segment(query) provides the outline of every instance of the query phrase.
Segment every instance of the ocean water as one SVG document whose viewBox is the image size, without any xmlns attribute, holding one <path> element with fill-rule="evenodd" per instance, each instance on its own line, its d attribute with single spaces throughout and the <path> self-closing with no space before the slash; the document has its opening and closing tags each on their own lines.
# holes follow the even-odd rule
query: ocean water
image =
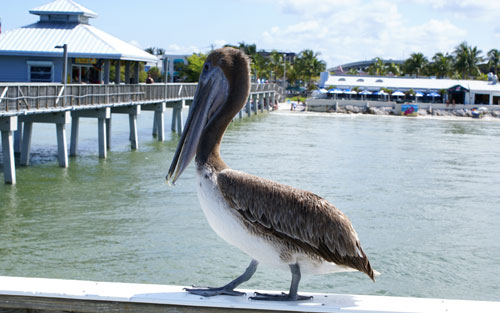
<svg viewBox="0 0 500 313">
<path fill-rule="evenodd" d="M 314 192 L 330 201 L 348 215 L 374 268 L 381 273 L 375 283 L 362 273 L 346 273 L 317 276 L 303 276 L 299 291 L 485 300 L 500 300 L 500 122 L 493 120 L 407 118 L 384 116 L 322 114 L 279 111 L 232 123 L 224 138 L 221 154 L 230 167 Z M 178 141 L 178 135 L 168 133 L 166 142 L 160 143 L 151 138 L 152 115 L 145 111 L 139 117 L 139 151 L 130 151 L 128 140 L 128 117 L 113 116 L 112 147 L 106 160 L 98 159 L 96 121 L 82 119 L 78 156 L 71 159 L 67 170 L 57 167 L 55 127 L 51 125 L 34 125 L 31 166 L 17 169 L 17 186 L 0 185 L 0 275 L 124 282 L 212 286 L 222 285 L 242 273 L 250 261 L 249 257 L 217 237 L 208 225 L 200 208 L 195 190 L 194 167 L 190 165 L 174 187 L 165 184 L 165 177 Z M 241 288 L 289 290 L 290 274 L 260 265 L 255 276 Z"/>
</svg>

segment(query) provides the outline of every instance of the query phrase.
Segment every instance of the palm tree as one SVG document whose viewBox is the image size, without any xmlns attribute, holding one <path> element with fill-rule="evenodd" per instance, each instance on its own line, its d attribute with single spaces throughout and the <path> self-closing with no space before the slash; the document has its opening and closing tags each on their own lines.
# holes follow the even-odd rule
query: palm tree
<svg viewBox="0 0 500 313">
<path fill-rule="evenodd" d="M 437 77 L 442 78 L 451 76 L 451 75 L 453 71 L 453 57 L 447 53 L 444 55 L 443 53 L 439 52 L 434 55 L 432 59 L 433 61 L 431 68 L 431 70 Z"/>
<path fill-rule="evenodd" d="M 296 66 L 288 66 L 288 63 L 287 65 L 286 71 L 287 79 L 287 80 L 290 86 L 295 85 L 297 85 L 300 81 L 301 80 L 299 75 L 296 69 Z"/>
<path fill-rule="evenodd" d="M 165 55 L 165 49 L 163 48 L 156 48 L 156 55 Z"/>
<path fill-rule="evenodd" d="M 391 73 L 396 76 L 400 76 L 401 75 L 401 71 L 400 66 L 393 62 L 388 65 L 386 65 L 386 67 L 387 71 Z"/>
<path fill-rule="evenodd" d="M 323 73 L 326 69 L 326 65 L 325 61 L 314 58 L 312 62 L 312 71 L 313 77 L 321 76 L 320 75 L 322 71 Z"/>
<path fill-rule="evenodd" d="M 269 69 L 269 59 L 262 56 L 262 54 L 257 53 L 254 55 L 254 59 L 251 67 L 253 71 L 256 78 L 264 78 L 268 79 L 270 70 Z"/>
<path fill-rule="evenodd" d="M 149 47 L 144 50 L 144 51 L 153 55 L 155 55 L 155 48 L 153 47 Z"/>
<path fill-rule="evenodd" d="M 359 74 L 357 70 L 358 69 L 352 68 L 345 74 L 350 75 L 357 75 Z"/>
<path fill-rule="evenodd" d="M 498 74 L 498 70 L 500 66 L 500 51 L 496 49 L 491 49 L 487 54 L 489 60 L 488 65 L 489 63 L 490 68 L 492 68 L 495 74 Z"/>
<path fill-rule="evenodd" d="M 420 52 L 418 53 L 412 53 L 409 58 L 405 61 L 404 66 L 407 73 L 412 74 L 416 74 L 418 77 L 427 65 L 429 63 L 427 58 L 421 53 Z"/>
<path fill-rule="evenodd" d="M 300 52 L 295 60 L 294 66 L 293 67 L 298 77 L 307 82 L 307 86 L 310 86 L 313 78 L 319 76 L 321 72 L 326 69 L 326 63 L 323 61 L 318 59 L 319 53 L 315 53 L 313 50 L 307 49 Z"/>
<path fill-rule="evenodd" d="M 375 62 L 370 65 L 368 69 L 368 73 L 371 75 L 385 75 L 386 73 L 386 67 L 383 61 L 380 57 L 376 57 L 375 60 Z"/>
<path fill-rule="evenodd" d="M 478 63 L 482 61 L 482 57 L 480 55 L 482 51 L 475 47 L 471 47 L 466 44 L 468 43 L 464 41 L 459 45 L 455 49 L 454 53 L 455 57 L 455 67 L 458 72 L 462 74 L 462 78 L 464 79 L 468 76 L 476 76 L 480 73 Z"/>
<path fill-rule="evenodd" d="M 278 77 L 283 77 L 283 72 L 284 68 L 283 64 L 283 55 L 277 51 L 273 50 L 270 55 L 269 58 L 269 66 L 274 75 L 274 81 L 275 83 Z"/>
<path fill-rule="evenodd" d="M 244 42 L 240 42 L 238 48 L 250 57 L 250 58 L 253 62 L 254 57 L 257 53 L 257 51 L 256 44 L 247 44 Z"/>
</svg>

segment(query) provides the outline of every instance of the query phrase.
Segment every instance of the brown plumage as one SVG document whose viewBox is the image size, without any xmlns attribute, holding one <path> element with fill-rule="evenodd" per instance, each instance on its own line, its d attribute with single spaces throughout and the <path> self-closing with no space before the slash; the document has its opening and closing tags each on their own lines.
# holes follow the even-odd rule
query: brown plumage
<svg viewBox="0 0 500 313">
<path fill-rule="evenodd" d="M 296 252 L 303 252 L 312 257 L 320 257 L 326 261 L 358 270 L 367 274 L 371 279 L 375 280 L 373 270 L 360 244 L 356 233 L 348 219 L 345 215 L 329 202 L 313 193 L 288 186 L 269 180 L 237 171 L 228 169 L 221 172 L 217 176 L 217 184 L 224 198 L 239 215 L 243 222 L 250 224 L 253 231 L 265 236 L 276 237 L 285 243 L 284 249 L 296 249 Z"/>
</svg>

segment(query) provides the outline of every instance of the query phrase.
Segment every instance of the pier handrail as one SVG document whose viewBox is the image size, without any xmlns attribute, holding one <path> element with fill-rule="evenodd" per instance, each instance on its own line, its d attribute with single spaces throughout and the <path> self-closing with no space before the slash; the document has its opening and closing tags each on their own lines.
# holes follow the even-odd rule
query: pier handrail
<svg viewBox="0 0 500 313">
<path fill-rule="evenodd" d="M 54 109 L 68 109 L 99 105 L 124 105 L 145 104 L 193 99 L 197 83 L 171 83 L 141 84 L 111 84 L 107 85 L 93 84 L 67 84 L 66 88 L 62 83 L 0 83 L 0 115 L 14 115 L 32 113 Z M 251 89 L 252 94 L 270 93 L 274 92 L 283 97 L 283 88 L 275 84 L 252 84 Z"/>
</svg>

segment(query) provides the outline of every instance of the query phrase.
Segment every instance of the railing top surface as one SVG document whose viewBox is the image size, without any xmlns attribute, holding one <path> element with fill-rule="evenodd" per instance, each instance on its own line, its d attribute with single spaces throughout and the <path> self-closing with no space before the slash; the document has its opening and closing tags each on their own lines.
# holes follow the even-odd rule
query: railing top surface
<svg viewBox="0 0 500 313">
<path fill-rule="evenodd" d="M 122 84 L 124 83 L 116 84 L 84 84 L 80 83 L 66 84 L 66 86 L 166 86 L 164 85 L 171 86 L 179 86 L 181 85 L 194 86 L 198 84 L 196 81 L 192 83 L 158 83 L 148 84 L 144 83 L 134 84 Z M 23 82 L 0 82 L 0 87 L 7 86 L 62 86 L 65 84 L 59 83 L 45 83 Z M 258 83 L 252 83 L 252 88 L 264 88 L 267 86 L 270 88 L 283 88 L 275 83 L 264 83 L 266 84 Z M 253 87 L 257 85 L 259 87 Z"/>
<path fill-rule="evenodd" d="M 52 279 L 15 277 L 0 277 L 0 296 L 12 296 L 25 297 L 25 303 L 29 303 L 30 297 L 46 298 L 56 302 L 60 299 L 69 299 L 91 301 L 113 301 L 127 303 L 145 303 L 161 305 L 174 305 L 182 307 L 203 307 L 232 309 L 236 312 L 244 310 L 261 312 L 267 310 L 292 312 L 344 312 L 344 311 L 365 313 L 376 312 L 433 312 L 437 313 L 468 312 L 478 312 L 487 313 L 500 311 L 500 302 L 438 299 L 401 297 L 352 295 L 343 294 L 303 293 L 307 295 L 312 295 L 313 299 L 306 301 L 283 302 L 277 301 L 259 301 L 251 300 L 246 296 L 233 297 L 229 296 L 219 296 L 206 298 L 190 294 L 183 290 L 183 286 L 119 283 Z M 241 290 L 251 295 L 255 290 Z"/>
</svg>

